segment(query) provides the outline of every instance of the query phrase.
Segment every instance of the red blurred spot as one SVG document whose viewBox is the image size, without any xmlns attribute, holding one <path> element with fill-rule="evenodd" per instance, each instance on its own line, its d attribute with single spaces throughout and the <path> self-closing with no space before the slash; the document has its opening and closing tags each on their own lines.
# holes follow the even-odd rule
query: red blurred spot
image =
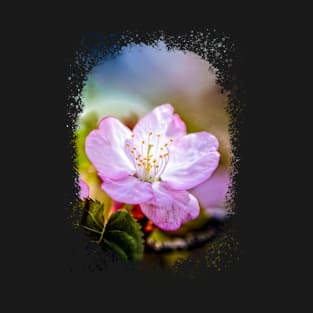
<svg viewBox="0 0 313 313">
<path fill-rule="evenodd" d="M 144 228 L 144 232 L 145 232 L 149 233 L 153 231 L 154 227 L 152 221 L 149 220 Z"/>
<path fill-rule="evenodd" d="M 144 214 L 143 214 L 139 205 L 134 205 L 133 209 L 131 211 L 132 214 L 136 219 L 140 220 L 144 218 Z"/>
<path fill-rule="evenodd" d="M 112 212 L 115 212 L 119 209 L 123 207 L 124 203 L 122 203 L 112 200 L 112 204 L 111 209 Z"/>
</svg>

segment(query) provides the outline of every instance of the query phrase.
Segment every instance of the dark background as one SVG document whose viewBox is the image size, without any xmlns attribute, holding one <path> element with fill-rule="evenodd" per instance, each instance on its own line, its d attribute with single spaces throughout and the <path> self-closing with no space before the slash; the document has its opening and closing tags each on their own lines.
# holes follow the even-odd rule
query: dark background
<svg viewBox="0 0 313 313">
<path fill-rule="evenodd" d="M 277 22 L 277 15 L 262 15 L 256 18 L 242 11 L 241 15 L 225 14 L 215 24 L 206 13 L 179 21 L 172 19 L 154 24 L 149 18 L 137 21 L 137 25 L 128 24 L 120 18 L 118 23 L 102 22 L 103 33 L 127 29 L 143 31 L 162 29 L 174 33 L 213 27 L 230 35 L 240 50 L 236 73 L 244 83 L 246 93 L 244 97 L 247 104 L 240 127 L 239 168 L 236 204 L 238 208 L 233 221 L 242 252 L 241 259 L 226 271 L 205 273 L 192 280 L 172 276 L 167 273 L 145 271 L 118 265 L 110 271 L 96 272 L 92 283 L 81 271 L 89 272 L 88 266 L 94 257 L 86 247 L 87 243 L 72 231 L 68 222 L 69 204 L 74 198 L 73 175 L 71 155 L 72 151 L 68 141 L 70 134 L 66 125 L 67 77 L 70 71 L 68 67 L 79 44 L 82 30 L 70 31 L 66 27 L 41 29 L 41 22 L 28 32 L 22 29 L 11 38 L 11 45 L 17 45 L 15 63 L 24 65 L 12 72 L 11 81 L 22 86 L 9 93 L 12 99 L 22 98 L 12 102 L 13 113 L 3 116 L 13 121 L 16 140 L 10 140 L 8 146 L 17 149 L 14 160 L 17 172 L 9 186 L 11 207 L 18 208 L 10 225 L 21 225 L 7 231 L 8 252 L 5 257 L 19 282 L 11 288 L 27 293 L 27 286 L 35 281 L 38 288 L 45 295 L 45 285 L 53 285 L 55 294 L 60 293 L 65 299 L 74 295 L 72 303 L 89 302 L 91 306 L 96 303 L 112 302 L 112 292 L 116 297 L 115 306 L 140 306 L 147 310 L 155 308 L 166 309 L 166 300 L 170 299 L 174 308 L 180 306 L 193 310 L 201 304 L 209 312 L 211 304 L 218 304 L 221 309 L 227 306 L 232 309 L 236 304 L 253 311 L 255 307 L 261 309 L 274 304 L 279 306 L 289 300 L 286 296 L 294 286 L 292 280 L 294 273 L 290 258 L 298 249 L 288 250 L 293 241 L 289 234 L 280 230 L 281 218 L 286 211 L 277 194 L 280 182 L 271 177 L 280 159 L 274 154 L 273 144 L 270 138 L 279 138 L 280 121 L 270 119 L 275 110 L 280 109 L 275 73 L 280 71 L 280 61 L 283 56 L 273 48 L 287 36 L 285 29 Z M 103 297 L 80 299 L 73 286 L 67 287 L 67 274 L 71 270 L 75 276 L 75 286 L 83 294 L 88 291 L 103 293 Z M 123 301 L 125 295 L 131 295 L 131 300 Z M 185 305 L 191 297 L 193 301 L 189 307 Z M 106 11 L 103 19 L 110 15 Z M 52 301 L 45 305 L 54 305 Z M 11 158 L 12 153 L 6 155 Z"/>
</svg>

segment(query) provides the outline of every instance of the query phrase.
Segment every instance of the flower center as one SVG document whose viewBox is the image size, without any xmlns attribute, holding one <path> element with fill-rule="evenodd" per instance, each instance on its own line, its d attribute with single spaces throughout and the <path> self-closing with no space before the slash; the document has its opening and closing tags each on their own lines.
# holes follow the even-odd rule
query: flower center
<svg viewBox="0 0 313 313">
<path fill-rule="evenodd" d="M 170 144 L 174 141 L 172 138 L 168 138 L 158 133 L 154 135 L 152 131 L 151 131 L 139 141 L 136 141 L 137 147 L 135 145 L 133 140 L 131 140 L 126 143 L 126 151 L 133 163 L 136 168 L 136 176 L 141 180 L 147 182 L 154 182 L 159 180 L 167 165 L 169 160 L 169 152 L 168 148 Z M 134 135 L 131 136 L 134 140 Z"/>
</svg>

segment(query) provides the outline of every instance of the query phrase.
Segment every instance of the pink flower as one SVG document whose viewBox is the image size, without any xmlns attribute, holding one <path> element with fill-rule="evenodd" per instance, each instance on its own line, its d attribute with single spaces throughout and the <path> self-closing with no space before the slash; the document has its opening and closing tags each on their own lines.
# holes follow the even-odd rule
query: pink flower
<svg viewBox="0 0 313 313">
<path fill-rule="evenodd" d="M 79 198 L 82 200 L 89 198 L 89 188 L 85 181 L 83 179 L 79 178 L 79 187 L 80 189 Z"/>
<path fill-rule="evenodd" d="M 177 114 L 173 114 L 173 108 L 169 103 L 159 106 L 139 120 L 132 132 L 118 120 L 112 117 L 106 117 L 99 124 L 98 129 L 92 131 L 86 138 L 86 154 L 97 170 L 99 175 L 103 181 L 101 187 L 115 201 L 132 204 L 140 204 L 142 211 L 155 225 L 165 230 L 176 230 L 184 223 L 195 218 L 199 215 L 199 204 L 197 199 L 187 191 L 208 179 L 216 168 L 219 162 L 218 143 L 217 138 L 205 131 L 186 135 L 186 126 Z"/>
<path fill-rule="evenodd" d="M 190 191 L 199 201 L 200 205 L 206 210 L 209 215 L 215 218 L 219 219 L 223 219 L 229 213 L 226 208 L 226 198 L 228 190 L 230 183 L 230 174 L 228 169 L 223 167 L 218 167 L 209 179 L 191 190 Z"/>
</svg>

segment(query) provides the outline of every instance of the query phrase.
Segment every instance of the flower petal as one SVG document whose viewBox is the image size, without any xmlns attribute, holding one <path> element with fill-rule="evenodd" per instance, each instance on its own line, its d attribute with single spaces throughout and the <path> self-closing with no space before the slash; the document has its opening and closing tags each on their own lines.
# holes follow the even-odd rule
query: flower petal
<svg viewBox="0 0 313 313">
<path fill-rule="evenodd" d="M 151 184 L 141 181 L 133 176 L 129 176 L 121 180 L 112 180 L 106 177 L 102 177 L 103 181 L 101 187 L 113 200 L 124 203 L 133 204 L 140 204 L 149 200 L 153 197 L 153 193 L 152 189 Z"/>
<path fill-rule="evenodd" d="M 206 132 L 199 132 L 184 136 L 173 142 L 172 146 L 169 147 L 169 160 L 164 172 L 161 176 L 162 180 L 167 182 L 172 189 L 179 190 L 186 190 L 195 187 L 210 177 L 213 172 L 216 168 L 219 162 L 219 153 L 217 152 L 218 144 L 216 137 Z"/>
<path fill-rule="evenodd" d="M 107 117 L 102 120 L 99 125 L 99 128 L 90 132 L 86 139 L 85 148 L 86 154 L 97 170 L 100 173 L 104 176 L 114 179 L 120 179 L 135 173 L 135 167 L 125 152 L 125 141 L 130 138 L 132 134 L 130 130 L 126 127 L 118 120 L 112 117 Z"/>
<path fill-rule="evenodd" d="M 166 135 L 171 138 L 176 138 L 184 136 L 187 132 L 185 123 L 183 122 L 178 114 L 174 114 L 171 122 L 167 130 Z"/>
<path fill-rule="evenodd" d="M 151 221 L 161 229 L 170 231 L 172 230 L 176 230 L 184 223 L 197 217 L 200 211 L 199 205 L 197 199 L 192 195 L 186 191 L 179 191 L 171 190 L 167 184 L 163 182 L 157 182 L 152 184 L 152 186 L 154 193 L 154 198 L 147 203 L 141 204 L 142 211 Z"/>
<path fill-rule="evenodd" d="M 79 190 L 80 188 L 79 194 L 79 198 L 82 200 L 89 198 L 89 187 L 83 179 L 79 178 Z"/>
<path fill-rule="evenodd" d="M 156 134 L 158 133 L 164 135 L 169 138 L 169 137 L 176 138 L 180 137 L 186 134 L 186 127 L 184 123 L 177 114 L 173 114 L 174 108 L 169 104 L 164 104 L 154 108 L 153 110 L 140 119 L 134 128 L 133 131 L 138 140 L 141 140 L 147 137 L 148 133 L 151 131 Z"/>
<path fill-rule="evenodd" d="M 201 184 L 190 191 L 199 201 L 200 205 L 212 216 L 216 218 L 222 219 L 229 213 L 226 207 L 226 198 L 229 186 L 230 186 L 230 175 L 229 170 L 223 167 L 218 167 L 210 178 Z"/>
</svg>

